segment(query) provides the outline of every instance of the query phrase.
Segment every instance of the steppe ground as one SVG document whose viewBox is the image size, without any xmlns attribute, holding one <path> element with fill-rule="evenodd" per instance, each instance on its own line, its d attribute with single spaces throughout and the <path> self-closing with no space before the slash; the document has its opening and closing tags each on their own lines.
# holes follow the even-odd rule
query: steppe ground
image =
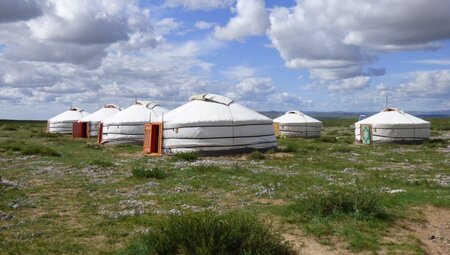
<svg viewBox="0 0 450 255">
<path fill-rule="evenodd" d="M 44 133 L 46 122 L 0 121 L 0 254 L 109 254 L 119 252 L 152 227 L 153 222 L 170 214 L 181 214 L 188 211 L 212 210 L 220 212 L 234 210 L 250 212 L 271 226 L 274 232 L 278 232 L 302 254 L 450 254 L 450 118 L 432 119 L 432 140 L 421 145 L 405 145 L 391 144 L 364 146 L 353 143 L 352 119 L 325 120 L 322 138 L 308 139 L 278 139 L 278 151 L 216 157 L 151 157 L 143 154 L 141 146 L 133 145 L 111 146 L 98 146 L 95 139 L 73 139 L 67 136 L 55 135 Z M 308 215 L 301 205 L 319 203 L 320 196 L 337 190 L 352 190 L 367 199 L 376 199 L 377 209 L 383 211 L 383 217 L 359 217 L 358 212 L 317 215 Z M 136 173 L 147 169 L 158 173 L 146 178 Z"/>
</svg>

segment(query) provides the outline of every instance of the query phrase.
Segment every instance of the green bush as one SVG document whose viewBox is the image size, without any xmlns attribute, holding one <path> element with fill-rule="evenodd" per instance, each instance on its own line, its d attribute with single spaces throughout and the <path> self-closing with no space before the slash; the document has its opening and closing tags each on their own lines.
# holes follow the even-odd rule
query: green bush
<svg viewBox="0 0 450 255">
<path fill-rule="evenodd" d="M 178 152 L 180 153 L 176 153 L 172 156 L 177 160 L 192 161 L 193 161 L 197 160 L 199 157 L 199 153 L 197 152 Z"/>
<path fill-rule="evenodd" d="M 134 167 L 132 171 L 133 177 L 140 178 L 151 178 L 162 179 L 166 177 L 166 173 L 160 168 L 156 167 L 151 169 L 147 169 L 142 167 Z"/>
<path fill-rule="evenodd" d="M 323 137 L 318 138 L 317 140 L 318 142 L 333 143 L 337 143 L 338 141 L 336 137 L 323 136 Z"/>
<path fill-rule="evenodd" d="M 8 126 L 4 126 L 2 129 L 6 131 L 13 131 L 18 130 L 16 127 Z"/>
<path fill-rule="evenodd" d="M 221 168 L 219 166 L 211 164 L 201 164 L 203 165 L 192 166 L 188 169 L 190 170 L 195 171 L 202 173 L 211 172 L 216 172 L 221 170 Z"/>
<path fill-rule="evenodd" d="M 288 142 L 283 145 L 278 146 L 278 151 L 281 152 L 287 153 L 294 152 L 298 152 L 299 150 L 299 145 L 297 143 L 293 142 Z"/>
<path fill-rule="evenodd" d="M 266 156 L 262 153 L 259 151 L 254 151 L 250 153 L 247 156 L 248 159 L 255 160 L 261 160 L 266 159 Z"/>
<path fill-rule="evenodd" d="M 382 205 L 382 197 L 378 192 L 359 187 L 354 188 L 340 188 L 324 193 L 311 193 L 306 198 L 291 206 L 289 209 L 296 214 L 300 214 L 303 219 L 308 220 L 315 216 L 323 217 L 343 215 L 348 215 L 359 219 L 372 218 L 376 218 L 381 219 L 386 217 L 386 213 L 384 208 Z"/>
<path fill-rule="evenodd" d="M 197 213 L 190 213 L 179 216 L 173 215 L 164 220 L 159 221 L 148 233 L 128 246 L 123 252 L 123 254 L 199 254 L 203 255 L 214 254 L 297 254 L 288 243 L 284 242 L 279 234 L 272 232 L 269 227 L 257 220 L 256 216 L 235 212 L 230 212 L 222 214 L 208 211 Z"/>
</svg>

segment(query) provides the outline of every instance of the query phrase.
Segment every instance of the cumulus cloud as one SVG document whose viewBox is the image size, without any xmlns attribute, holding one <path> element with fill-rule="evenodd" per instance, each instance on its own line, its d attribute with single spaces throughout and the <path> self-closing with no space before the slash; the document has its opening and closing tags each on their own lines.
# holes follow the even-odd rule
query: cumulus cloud
<svg viewBox="0 0 450 255">
<path fill-rule="evenodd" d="M 99 66 L 102 60 L 106 56 L 108 47 L 117 43 L 127 44 L 136 48 L 137 43 L 155 46 L 160 40 L 154 33 L 153 28 L 149 21 L 149 14 L 147 10 L 139 8 L 134 1 L 110 0 L 89 1 L 85 0 L 79 1 L 49 0 L 42 3 L 42 15 L 33 18 L 23 22 L 7 23 L 0 24 L 0 43 L 8 46 L 4 50 L 4 56 L 9 59 L 15 61 L 19 60 L 77 64 L 92 68 Z"/>
<path fill-rule="evenodd" d="M 313 106 L 313 102 L 310 100 L 306 100 L 299 96 L 290 93 L 284 92 L 280 92 L 282 93 L 275 93 L 269 96 L 268 99 L 272 106 L 276 106 L 277 107 L 273 109 L 299 109 L 303 107 Z"/>
<path fill-rule="evenodd" d="M 450 70 L 439 70 L 437 71 L 427 71 L 410 74 L 410 80 L 399 85 L 397 89 L 398 94 L 403 94 L 412 97 L 421 97 L 444 98 L 450 101 Z"/>
<path fill-rule="evenodd" d="M 195 23 L 194 27 L 201 30 L 205 30 L 213 28 L 215 25 L 216 27 L 216 23 L 213 22 L 199 21 Z"/>
<path fill-rule="evenodd" d="M 14 22 L 28 20 L 39 16 L 42 14 L 42 10 L 35 0 L 15 0 L 11 1 L 0 1 L 0 23 L 7 22 Z"/>
<path fill-rule="evenodd" d="M 270 27 L 267 33 L 273 45 L 279 52 L 287 67 L 292 68 L 310 69 L 312 78 L 321 79 L 342 79 L 359 76 L 364 74 L 375 75 L 384 75 L 384 69 L 376 69 L 364 71 L 365 66 L 374 62 L 378 53 L 396 51 L 431 49 L 439 48 L 439 41 L 450 38 L 450 27 L 441 25 L 450 23 L 450 16 L 447 12 L 450 8 L 450 2 L 445 0 L 415 0 L 406 2 L 399 0 L 356 1 L 352 0 L 339 1 L 323 0 L 307 0 L 298 2 L 292 8 L 282 7 L 276 7 L 270 13 Z"/>
<path fill-rule="evenodd" d="M 218 26 L 215 27 L 214 36 L 219 39 L 227 41 L 234 40 L 243 40 L 245 37 L 250 36 L 260 35 L 264 34 L 268 25 L 268 15 L 265 9 L 265 4 L 263 0 L 238 0 L 235 9 L 233 9 L 236 14 L 234 17 L 232 17 L 224 27 Z"/>
<path fill-rule="evenodd" d="M 256 75 L 257 71 L 255 68 L 247 66 L 239 65 L 238 66 L 234 66 L 229 68 L 221 72 L 227 77 L 231 79 L 238 80 L 242 80 Z"/>
<path fill-rule="evenodd" d="M 188 10 L 209 10 L 219 8 L 225 8 L 231 5 L 235 0 L 166 0 L 165 2 L 165 6 L 170 7 L 181 7 Z"/>
<path fill-rule="evenodd" d="M 335 81 L 331 83 L 328 87 L 329 90 L 334 92 L 341 91 L 346 91 L 361 90 L 368 87 L 370 83 L 370 77 L 364 76 L 359 76 L 357 77 L 349 78 Z"/>
</svg>

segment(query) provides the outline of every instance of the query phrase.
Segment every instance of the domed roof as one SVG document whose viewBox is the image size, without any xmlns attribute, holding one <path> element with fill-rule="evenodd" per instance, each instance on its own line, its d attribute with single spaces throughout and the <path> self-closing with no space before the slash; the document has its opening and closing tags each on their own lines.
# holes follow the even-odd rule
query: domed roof
<svg viewBox="0 0 450 255">
<path fill-rule="evenodd" d="M 150 101 L 137 101 L 135 104 L 119 112 L 104 120 L 104 124 L 116 124 L 120 125 L 122 123 L 143 123 L 152 121 L 168 111 L 167 109 L 162 107 L 158 104 Z"/>
<path fill-rule="evenodd" d="M 55 116 L 48 120 L 51 122 L 77 121 L 84 117 L 88 116 L 90 114 L 89 113 L 84 111 L 84 110 L 77 108 L 72 108 L 68 110 Z"/>
<path fill-rule="evenodd" d="M 290 124 L 309 123 L 320 123 L 322 122 L 305 114 L 299 111 L 294 110 L 290 110 L 283 115 L 273 120 L 275 122 L 282 124 Z"/>
<path fill-rule="evenodd" d="M 251 123 L 272 123 L 272 120 L 261 114 L 247 108 L 226 97 L 219 95 L 206 93 L 190 97 L 189 102 L 171 111 L 155 121 L 159 121 L 164 120 L 164 128 L 175 128 L 181 126 L 197 126 L 220 125 L 241 125 Z"/>
<path fill-rule="evenodd" d="M 102 108 L 91 114 L 79 120 L 79 122 L 90 122 L 88 121 L 97 122 L 102 121 L 111 116 L 121 111 L 121 110 L 120 106 L 112 104 L 107 104 L 102 107 Z"/>
<path fill-rule="evenodd" d="M 398 125 L 428 125 L 431 123 L 404 112 L 397 108 L 386 108 L 380 112 L 367 118 L 362 120 L 355 123 L 356 125 L 365 124 L 370 124 L 389 125 L 393 126 Z"/>
</svg>

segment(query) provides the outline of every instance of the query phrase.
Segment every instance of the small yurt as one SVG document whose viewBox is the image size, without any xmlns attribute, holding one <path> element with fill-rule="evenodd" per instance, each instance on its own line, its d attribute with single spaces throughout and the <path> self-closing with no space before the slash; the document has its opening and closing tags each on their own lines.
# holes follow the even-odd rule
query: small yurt
<svg viewBox="0 0 450 255">
<path fill-rule="evenodd" d="M 142 144 L 144 140 L 144 124 L 154 120 L 168 112 L 168 110 L 153 102 L 147 101 L 137 101 L 135 104 L 119 112 L 103 121 L 101 143 L 104 144 L 116 144 L 133 143 Z"/>
<path fill-rule="evenodd" d="M 201 94 L 190 97 L 189 102 L 171 111 L 150 125 L 162 125 L 162 129 L 155 129 L 158 133 L 151 134 L 149 139 L 146 133 L 146 145 L 144 145 L 145 151 L 151 153 L 156 153 L 157 150 L 153 150 L 155 144 L 160 144 L 163 153 L 168 153 L 189 152 L 194 151 L 203 154 L 218 154 L 256 150 L 265 150 L 277 147 L 271 119 L 245 107 L 224 96 L 212 94 Z M 147 145 L 147 140 L 151 141 Z"/>
<path fill-rule="evenodd" d="M 355 141 L 361 143 L 367 144 L 376 143 L 394 142 L 405 143 L 415 143 L 422 142 L 429 139 L 430 133 L 430 122 L 421 119 L 404 112 L 396 108 L 386 108 L 381 112 L 355 123 Z"/>
<path fill-rule="evenodd" d="M 47 129 L 49 133 L 56 133 L 71 134 L 72 132 L 72 128 L 73 122 L 76 122 L 82 118 L 87 116 L 90 114 L 83 110 L 76 108 L 72 108 L 48 120 L 48 129 Z"/>
<path fill-rule="evenodd" d="M 287 112 L 283 115 L 273 120 L 274 126 L 278 128 L 280 137 L 320 137 L 321 132 L 322 122 L 307 115 L 299 111 L 293 110 Z"/>
<path fill-rule="evenodd" d="M 102 108 L 91 114 L 79 120 L 78 122 L 83 123 L 87 123 L 86 128 L 88 137 L 93 137 L 98 135 L 98 130 L 100 122 L 101 123 L 106 119 L 112 116 L 121 111 L 121 110 L 120 106 L 113 104 L 107 104 L 102 107 Z"/>
</svg>

